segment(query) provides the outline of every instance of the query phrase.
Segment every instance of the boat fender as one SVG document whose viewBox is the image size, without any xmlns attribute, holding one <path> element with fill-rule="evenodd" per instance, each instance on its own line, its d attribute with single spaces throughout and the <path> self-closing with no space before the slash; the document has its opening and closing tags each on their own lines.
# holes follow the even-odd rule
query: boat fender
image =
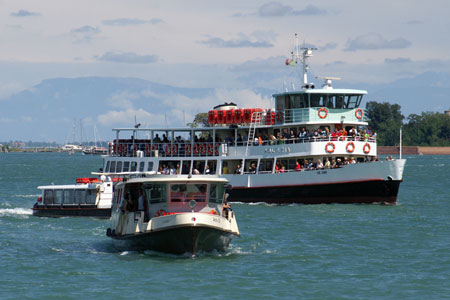
<svg viewBox="0 0 450 300">
<path fill-rule="evenodd" d="M 318 111 L 318 115 L 321 119 L 325 119 L 326 118 L 328 114 L 328 110 L 324 107 L 320 108 Z M 323 112 L 325 113 L 322 113 Z"/>
<path fill-rule="evenodd" d="M 359 108 L 357 109 L 356 109 L 355 113 L 355 117 L 360 120 L 361 118 L 362 120 L 363 114 L 363 110 Z"/>
<path fill-rule="evenodd" d="M 326 152 L 331 153 L 333 153 L 335 149 L 335 147 L 334 143 L 330 142 L 326 144 L 325 147 Z"/>
<path fill-rule="evenodd" d="M 369 143 L 365 143 L 363 147 L 363 151 L 366 155 L 367 154 L 370 152 L 371 148 Z"/>
<path fill-rule="evenodd" d="M 348 142 L 346 146 L 346 151 L 349 153 L 353 153 L 355 149 L 355 144 L 352 142 Z"/>
</svg>

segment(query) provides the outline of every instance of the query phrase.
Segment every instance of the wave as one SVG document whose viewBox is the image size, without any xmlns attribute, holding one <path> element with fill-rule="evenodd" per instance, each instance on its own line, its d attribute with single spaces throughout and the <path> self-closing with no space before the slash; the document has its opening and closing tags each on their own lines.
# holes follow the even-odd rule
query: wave
<svg viewBox="0 0 450 300">
<path fill-rule="evenodd" d="M 0 209 L 0 216 L 22 216 L 27 215 L 25 216 L 32 215 L 32 209 L 28 208 L 8 208 L 4 209 Z"/>
<path fill-rule="evenodd" d="M 42 195 L 40 194 L 33 194 L 23 195 L 20 194 L 16 195 L 16 197 L 25 198 L 36 198 Z"/>
</svg>

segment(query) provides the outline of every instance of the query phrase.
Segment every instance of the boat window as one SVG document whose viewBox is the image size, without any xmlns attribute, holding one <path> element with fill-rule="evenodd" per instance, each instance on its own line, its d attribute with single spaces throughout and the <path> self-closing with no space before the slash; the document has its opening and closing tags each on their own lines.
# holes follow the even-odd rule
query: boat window
<svg viewBox="0 0 450 300">
<path fill-rule="evenodd" d="M 95 204 L 96 200 L 96 196 L 97 194 L 95 189 L 88 189 L 86 195 L 86 203 L 89 204 Z"/>
<path fill-rule="evenodd" d="M 86 191 L 84 190 L 75 190 L 75 204 L 84 204 L 85 202 L 86 195 Z"/>
<path fill-rule="evenodd" d="M 140 162 L 139 167 L 139 171 L 142 172 L 144 171 L 145 162 Z"/>
<path fill-rule="evenodd" d="M 122 161 L 118 161 L 117 164 L 116 169 L 116 173 L 122 172 Z"/>
<path fill-rule="evenodd" d="M 327 94 L 310 94 L 311 107 L 323 107 L 327 105 L 328 99 Z"/>
<path fill-rule="evenodd" d="M 180 161 L 160 161 L 158 171 L 159 173 L 167 175 L 171 175 L 180 174 Z"/>
<path fill-rule="evenodd" d="M 347 103 L 347 107 L 345 108 L 349 108 L 352 109 L 358 107 L 359 101 L 360 96 L 356 95 L 349 95 L 348 98 Z"/>
<path fill-rule="evenodd" d="M 189 174 L 190 172 L 191 161 L 183 161 L 182 166 L 182 174 Z"/>
<path fill-rule="evenodd" d="M 107 161 L 105 169 L 105 172 L 109 172 L 110 162 L 111 161 Z"/>
<path fill-rule="evenodd" d="M 340 109 L 344 108 L 344 96 L 342 95 L 336 95 L 335 98 L 335 108 Z"/>
<path fill-rule="evenodd" d="M 223 184 L 211 184 L 210 189 L 209 198 L 209 202 L 216 203 L 222 203 L 223 195 L 224 191 L 223 186 Z"/>
<path fill-rule="evenodd" d="M 131 164 L 131 168 L 130 172 L 136 172 L 137 168 L 137 163 L 136 161 L 132 161 Z"/>
<path fill-rule="evenodd" d="M 256 174 L 257 162 L 257 160 L 245 160 L 245 164 L 244 173 L 249 174 Z"/>
<path fill-rule="evenodd" d="M 53 204 L 53 190 L 45 190 L 44 193 L 44 204 Z"/>
<path fill-rule="evenodd" d="M 279 96 L 277 97 L 276 98 L 276 110 L 282 110 L 286 109 L 284 107 L 284 102 L 283 100 L 284 96 Z"/>
<path fill-rule="evenodd" d="M 261 159 L 260 162 L 259 169 L 258 173 L 261 174 L 265 174 L 272 173 L 273 167 L 273 165 L 274 159 Z"/>
<path fill-rule="evenodd" d="M 335 95 L 328 95 L 326 105 L 327 108 L 333 109 L 334 107 L 335 99 Z"/>
<path fill-rule="evenodd" d="M 203 160 L 195 160 L 194 162 L 193 160 L 192 174 L 195 175 L 203 174 L 205 169 L 205 161 Z"/>
<path fill-rule="evenodd" d="M 64 204 L 73 204 L 74 201 L 73 196 L 73 190 L 69 189 L 70 190 L 64 190 Z"/>
<path fill-rule="evenodd" d="M 148 200 L 150 204 L 158 203 L 162 203 L 166 202 L 166 184 L 145 184 L 144 187 L 145 195 Z"/>
<path fill-rule="evenodd" d="M 116 163 L 115 161 L 111 161 L 110 169 L 110 173 L 115 173 L 115 169 Z"/>
<path fill-rule="evenodd" d="M 296 95 L 292 95 L 290 96 L 291 108 L 303 108 L 307 107 L 307 100 L 304 94 L 300 94 Z"/>
<path fill-rule="evenodd" d="M 147 165 L 147 171 L 152 171 L 153 169 L 153 162 L 148 162 Z"/>
<path fill-rule="evenodd" d="M 63 202 L 63 190 L 55 190 L 54 193 L 54 197 L 53 204 L 62 204 Z"/>
<path fill-rule="evenodd" d="M 129 172 L 130 163 L 129 161 L 125 161 L 123 165 L 123 172 Z"/>
<path fill-rule="evenodd" d="M 216 170 L 217 162 L 216 160 L 208 160 L 207 163 L 208 169 L 209 167 L 209 173 L 206 167 L 205 168 L 205 174 L 207 175 L 211 175 L 216 174 Z"/>
<path fill-rule="evenodd" d="M 222 164 L 222 174 L 241 174 L 240 170 L 242 169 L 242 160 L 240 159 L 238 160 L 224 160 Z"/>
</svg>

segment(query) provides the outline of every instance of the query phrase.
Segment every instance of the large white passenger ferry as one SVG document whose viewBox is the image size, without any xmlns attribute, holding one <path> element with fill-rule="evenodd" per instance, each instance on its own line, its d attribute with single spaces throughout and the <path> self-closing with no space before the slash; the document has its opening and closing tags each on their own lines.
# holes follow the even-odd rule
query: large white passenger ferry
<svg viewBox="0 0 450 300">
<path fill-rule="evenodd" d="M 378 161 L 376 134 L 370 131 L 364 109 L 360 108 L 363 97 L 368 93 L 364 90 L 348 89 L 334 89 L 331 81 L 339 78 L 324 77 L 325 82 L 319 89 L 307 80 L 308 62 L 314 49 L 302 48 L 300 54 L 298 49 L 285 64 L 299 64 L 303 68 L 302 89 L 273 94 L 274 108 L 239 108 L 233 103 L 218 105 L 208 113 L 209 126 L 198 128 L 115 128 L 116 139 L 110 144 L 109 155 L 105 156 L 104 165 L 105 174 L 137 172 L 155 172 L 163 174 L 218 174 L 229 180 L 233 187 L 230 193 L 230 201 L 250 202 L 319 204 L 317 203 L 396 203 L 398 193 L 406 160 L 402 159 Z"/>
</svg>

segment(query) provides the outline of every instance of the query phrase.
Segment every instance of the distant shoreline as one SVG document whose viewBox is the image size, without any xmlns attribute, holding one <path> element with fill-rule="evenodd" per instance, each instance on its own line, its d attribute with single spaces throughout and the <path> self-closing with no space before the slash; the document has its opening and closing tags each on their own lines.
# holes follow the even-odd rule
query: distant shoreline
<svg viewBox="0 0 450 300">
<path fill-rule="evenodd" d="M 411 146 L 403 146 L 402 149 L 402 154 L 405 155 L 450 155 L 450 147 L 433 147 Z M 377 149 L 378 154 L 384 155 L 391 154 L 399 154 L 399 146 L 378 146 Z"/>
</svg>

